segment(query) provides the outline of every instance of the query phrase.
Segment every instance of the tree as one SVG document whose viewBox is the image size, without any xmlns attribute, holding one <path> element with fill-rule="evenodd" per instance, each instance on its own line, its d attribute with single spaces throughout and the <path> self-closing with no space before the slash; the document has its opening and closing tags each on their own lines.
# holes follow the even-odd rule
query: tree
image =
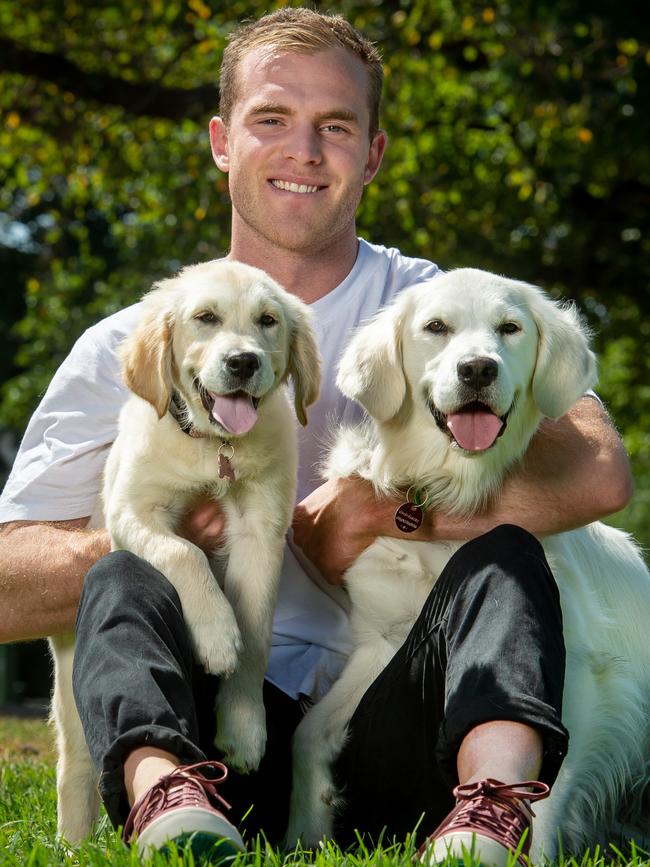
<svg viewBox="0 0 650 867">
<path fill-rule="evenodd" d="M 650 81 L 649 14 L 641 4 L 592 2 L 588 11 L 575 0 L 529 3 L 409 0 L 382 3 L 345 1 L 316 4 L 321 10 L 340 11 L 382 46 L 387 80 L 382 119 L 392 141 L 381 176 L 367 190 L 359 221 L 361 234 L 449 266 L 475 265 L 531 281 L 579 301 L 592 326 L 603 361 L 599 391 L 612 410 L 632 455 L 640 492 L 624 520 L 646 541 L 650 502 L 650 364 L 644 346 L 650 327 L 648 205 L 650 199 L 649 122 L 644 112 Z M 181 264 L 221 255 L 228 247 L 229 210 L 225 179 L 216 173 L 207 146 L 206 125 L 217 106 L 217 73 L 227 35 L 241 18 L 260 15 L 274 4 L 189 0 L 156 0 L 137 8 L 123 0 L 104 0 L 84 5 L 75 0 L 0 0 L 1 211 L 0 252 L 8 299 L 0 319 L 6 375 L 1 401 L 3 423 L 18 435 L 55 368 L 77 336 L 88 324 L 138 298 L 155 279 L 172 274 Z"/>
</svg>

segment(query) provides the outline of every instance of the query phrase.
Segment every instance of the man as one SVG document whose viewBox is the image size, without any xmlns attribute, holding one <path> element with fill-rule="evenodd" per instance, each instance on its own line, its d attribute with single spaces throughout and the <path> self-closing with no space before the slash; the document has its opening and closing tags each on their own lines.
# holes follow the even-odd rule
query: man
<svg viewBox="0 0 650 867">
<path fill-rule="evenodd" d="M 379 170 L 387 138 L 377 126 L 382 64 L 374 48 L 342 19 L 303 9 L 283 9 L 239 30 L 231 39 L 222 63 L 220 115 L 209 124 L 212 150 L 217 167 L 228 174 L 233 209 L 231 258 L 262 268 L 313 307 L 325 364 L 323 390 L 302 440 L 299 498 L 295 521 L 295 547 L 286 553 L 266 690 L 269 743 L 260 771 L 248 780 L 232 776 L 221 790 L 235 806 L 229 817 L 237 824 L 250 802 L 255 804 L 248 829 L 261 826 L 276 841 L 283 833 L 290 780 L 289 742 L 305 701 L 319 698 L 340 670 L 349 646 L 345 613 L 337 588 L 309 581 L 304 554 L 335 586 L 356 556 L 380 534 L 400 535 L 392 521 L 395 503 L 378 500 L 358 478 L 319 484 L 314 469 L 328 416 L 349 421 L 357 411 L 334 389 L 334 364 L 351 330 L 407 285 L 434 276 L 436 265 L 357 240 L 354 216 L 364 188 Z M 423 812 L 425 838 L 453 807 L 452 786 L 460 781 L 459 807 L 437 836 L 453 846 L 458 827 L 487 839 L 465 808 L 488 804 L 501 815 L 494 864 L 514 849 L 531 820 L 527 804 L 554 781 L 567 742 L 560 715 L 564 658 L 557 591 L 536 541 L 525 531 L 498 525 L 517 523 L 536 535 L 569 529 L 620 509 L 631 495 L 626 453 L 598 402 L 586 396 L 562 421 L 546 425 L 535 439 L 523 468 L 508 481 L 498 504 L 469 523 L 432 513 L 413 539 L 470 539 L 438 582 L 446 593 L 433 595 L 411 636 L 424 649 L 432 647 L 425 621 L 452 624 L 467 613 L 467 593 L 492 593 L 496 582 L 511 587 L 509 616 L 487 629 L 481 610 L 468 628 L 474 642 L 455 653 L 456 668 L 467 667 L 486 641 L 507 643 L 528 647 L 525 666 L 510 658 L 496 685 L 469 697 L 460 689 L 453 715 L 442 700 L 449 669 L 435 653 L 400 653 L 361 703 L 337 768 L 348 802 L 341 818 L 341 840 L 350 839 L 353 827 L 375 834 L 383 827 L 400 834 L 414 827 Z M 124 397 L 114 349 L 138 319 L 137 304 L 89 330 L 72 350 L 32 420 L 1 502 L 0 596 L 4 613 L 1 638 L 7 642 L 71 630 L 78 610 L 75 695 L 110 817 L 143 846 L 201 831 L 194 841 L 224 837 L 237 849 L 239 833 L 219 811 L 213 768 L 196 767 L 211 749 L 215 680 L 195 671 L 177 597 L 165 578 L 121 551 L 110 555 L 106 532 L 84 529 L 98 491 L 98 479 Z M 180 531 L 207 552 L 218 544 L 224 524 L 215 504 L 202 502 L 186 517 Z M 407 686 L 415 667 L 434 684 L 429 694 L 413 696 Z M 524 609 L 545 625 L 541 639 L 519 629 Z M 389 752 L 396 759 L 392 768 L 375 757 Z M 412 701 L 426 711 L 400 715 Z M 524 559 L 535 580 L 521 581 Z M 414 785 L 412 768 L 426 771 Z M 539 712 L 525 712 L 529 697 Z"/>
</svg>

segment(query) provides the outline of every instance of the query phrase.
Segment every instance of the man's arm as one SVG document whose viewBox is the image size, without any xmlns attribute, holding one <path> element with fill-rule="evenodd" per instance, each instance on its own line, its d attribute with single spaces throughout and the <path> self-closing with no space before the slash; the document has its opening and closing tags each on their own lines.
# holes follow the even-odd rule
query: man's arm
<svg viewBox="0 0 650 867">
<path fill-rule="evenodd" d="M 377 499 L 370 484 L 358 478 L 338 479 L 327 482 L 297 506 L 294 517 L 294 540 L 330 583 L 341 583 L 344 571 L 380 535 L 417 540 L 468 540 L 504 523 L 516 524 L 539 536 L 570 530 L 619 511 L 632 497 L 633 484 L 626 451 L 606 412 L 597 400 L 585 396 L 559 421 L 544 421 L 531 443 L 524 460 L 505 480 L 499 497 L 489 508 L 470 518 L 455 518 L 427 509 L 421 529 L 408 535 L 397 530 L 393 518 L 395 510 L 404 499 Z"/>
<path fill-rule="evenodd" d="M 56 522 L 11 522 L 0 526 L 0 609 L 3 613 L 0 619 L 0 642 L 19 641 L 72 631 L 84 576 L 92 564 L 111 549 L 106 530 L 85 530 L 88 518 L 75 520 Z"/>
<path fill-rule="evenodd" d="M 0 644 L 72 632 L 84 578 L 90 567 L 110 550 L 110 541 L 106 529 L 86 530 L 88 517 L 75 520 L 55 522 L 36 522 L 18 521 L 0 525 Z M 220 506 L 215 501 L 206 499 L 197 503 L 180 522 L 177 532 L 208 553 L 217 548 L 222 540 L 224 521 Z"/>
</svg>

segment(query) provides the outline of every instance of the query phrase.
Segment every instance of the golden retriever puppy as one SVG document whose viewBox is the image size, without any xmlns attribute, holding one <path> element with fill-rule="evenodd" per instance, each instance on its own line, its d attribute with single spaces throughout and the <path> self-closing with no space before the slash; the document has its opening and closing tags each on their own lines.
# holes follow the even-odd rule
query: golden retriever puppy
<svg viewBox="0 0 650 867">
<path fill-rule="evenodd" d="M 359 427 L 341 431 L 328 459 L 327 477 L 358 475 L 372 482 L 379 494 L 395 494 L 415 485 L 433 510 L 470 516 L 496 495 L 507 471 L 522 457 L 542 417 L 559 418 L 596 382 L 596 364 L 575 308 L 555 304 L 537 288 L 474 269 L 459 269 L 410 289 L 354 336 L 342 359 L 337 380 L 342 392 L 362 405 L 369 416 Z M 560 833 L 564 845 L 572 851 L 604 839 L 627 796 L 640 807 L 639 791 L 647 784 L 650 765 L 650 576 L 632 540 L 620 531 L 596 522 L 587 527 L 541 539 L 560 591 L 567 657 L 563 720 L 570 733 L 570 748 L 548 800 L 536 804 L 532 855 L 554 857 Z M 333 807 L 346 794 L 335 791 L 330 769 L 343 744 L 346 727 L 363 694 L 405 640 L 439 574 L 459 543 L 427 543 L 382 537 L 369 547 L 345 574 L 356 646 L 339 680 L 299 725 L 294 740 L 294 779 L 288 840 L 313 844 L 332 833 Z"/>
<path fill-rule="evenodd" d="M 307 307 L 258 269 L 223 260 L 186 267 L 177 277 L 160 282 L 144 299 L 142 323 L 122 345 L 123 376 L 132 393 L 120 413 L 119 431 L 104 468 L 103 511 L 113 548 L 131 551 L 161 571 L 178 592 L 198 663 L 209 672 L 223 677 L 217 699 L 217 745 L 224 751 L 226 763 L 245 772 L 257 768 L 264 752 L 266 739 L 262 686 L 267 663 L 283 547 L 294 504 L 297 462 L 295 420 L 283 383 L 292 379 L 296 416 L 305 425 L 306 407 L 316 399 L 319 386 L 319 358 Z M 73 640 L 51 639 L 56 672 L 52 714 L 58 733 L 58 831 L 67 841 L 76 842 L 88 834 L 97 809 L 96 782 L 71 691 Z M 224 548 L 212 559 L 175 531 L 178 522 L 200 493 L 219 501 L 227 518 Z"/>
</svg>

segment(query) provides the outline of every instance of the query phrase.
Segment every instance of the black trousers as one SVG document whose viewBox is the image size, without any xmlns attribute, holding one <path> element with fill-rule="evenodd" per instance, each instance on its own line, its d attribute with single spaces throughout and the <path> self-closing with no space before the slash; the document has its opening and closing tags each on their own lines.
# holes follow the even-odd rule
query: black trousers
<svg viewBox="0 0 650 867">
<path fill-rule="evenodd" d="M 355 827 L 375 840 L 383 830 L 401 839 L 419 823 L 420 835 L 427 835 L 453 806 L 452 788 L 456 781 L 456 755 L 462 739 L 473 726 L 491 720 L 514 720 L 536 727 L 544 737 L 543 781 L 553 783 L 567 748 L 568 735 L 560 720 L 565 658 L 559 594 L 540 545 L 531 535 L 516 526 L 501 526 L 459 548 L 440 576 L 404 645 L 364 695 L 351 721 L 348 736 L 334 773 L 345 794 L 337 838 L 343 844 L 353 841 Z M 90 752 L 100 776 L 100 791 L 113 824 L 122 825 L 128 812 L 122 767 L 127 754 L 136 746 L 151 745 L 170 751 L 186 763 L 216 757 L 214 701 L 219 681 L 195 667 L 178 596 L 169 582 L 151 566 L 128 552 L 114 552 L 97 563 L 87 575 L 78 612 L 73 687 Z M 291 736 L 302 715 L 299 704 L 267 682 L 265 689 L 268 735 L 267 752 L 257 773 L 246 776 L 231 773 L 222 793 L 234 805 L 230 819 L 252 833 L 262 829 L 272 843 L 280 843 L 286 827 L 291 779 Z"/>
</svg>

